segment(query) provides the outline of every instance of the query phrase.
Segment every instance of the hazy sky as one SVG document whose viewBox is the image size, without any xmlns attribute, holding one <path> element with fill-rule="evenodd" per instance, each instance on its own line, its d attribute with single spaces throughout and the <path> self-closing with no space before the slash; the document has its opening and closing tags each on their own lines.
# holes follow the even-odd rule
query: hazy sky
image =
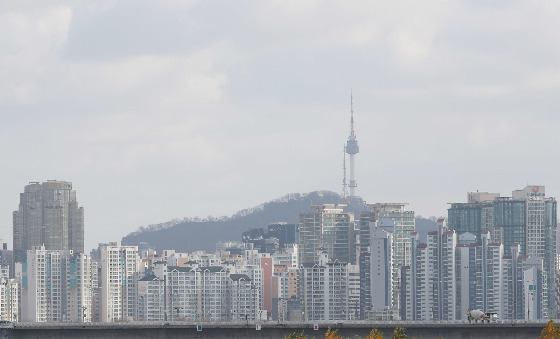
<svg viewBox="0 0 560 339">
<path fill-rule="evenodd" d="M 356 156 L 358 192 L 367 202 L 409 202 L 409 208 L 426 217 L 446 215 L 447 203 L 466 201 L 466 191 L 492 191 L 507 195 L 529 183 L 546 185 L 548 196 L 560 196 L 559 166 L 560 14 L 558 1 L 241 1 L 177 1 L 173 0 L 95 1 L 22 1 L 0 1 L 0 134 L 3 160 L 0 170 L 3 190 L 0 195 L 1 238 L 12 244 L 12 212 L 18 208 L 19 194 L 29 181 L 63 180 L 72 181 L 80 205 L 85 208 L 87 249 L 101 242 L 115 241 L 141 226 L 189 216 L 227 215 L 289 193 L 322 190 L 342 191 L 342 149 L 349 133 L 350 90 L 354 93 L 356 130 L 361 152 Z"/>
</svg>

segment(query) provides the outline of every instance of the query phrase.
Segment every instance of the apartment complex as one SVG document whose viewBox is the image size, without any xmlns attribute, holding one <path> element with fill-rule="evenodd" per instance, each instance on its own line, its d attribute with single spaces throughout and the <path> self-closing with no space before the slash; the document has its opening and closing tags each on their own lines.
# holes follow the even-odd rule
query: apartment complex
<svg viewBox="0 0 560 339">
<path fill-rule="evenodd" d="M 308 321 L 315 320 L 349 320 L 351 310 L 350 298 L 350 276 L 351 266 L 355 266 L 345 262 L 333 261 L 329 260 L 327 252 L 319 252 L 319 259 L 316 263 L 303 265 L 301 273 L 301 301 L 303 305 L 304 320 Z"/>
<path fill-rule="evenodd" d="M 429 232 L 427 244 L 418 243 L 418 235 L 412 235 L 412 241 L 414 256 L 411 265 L 402 267 L 402 294 L 401 319 L 406 320 L 463 320 L 468 309 L 479 309 L 488 312 L 496 312 L 501 319 L 528 319 L 533 320 L 547 318 L 548 301 L 546 294 L 546 273 L 543 269 L 543 260 L 535 256 L 531 257 L 520 255 L 519 244 L 513 244 L 510 250 L 513 256 L 504 256 L 504 245 L 492 241 L 488 231 L 481 231 L 481 242 L 459 243 L 457 233 L 446 228 L 444 222 L 440 220 L 438 231 Z"/>
<path fill-rule="evenodd" d="M 22 293 L 24 302 L 22 321 L 41 322 L 59 322 L 63 321 L 82 322 L 91 322 L 91 296 L 92 296 L 89 255 L 81 253 L 75 254 L 69 250 L 46 250 L 44 246 L 39 246 L 27 251 L 27 268 Z"/>
<path fill-rule="evenodd" d="M 555 293 L 555 282 L 554 273 L 556 269 L 555 261 L 556 251 L 557 203 L 554 198 L 546 197 L 545 187 L 532 185 L 519 190 L 512 191 L 512 197 L 501 197 L 498 193 L 475 192 L 468 193 L 468 203 L 453 203 L 448 210 L 448 216 L 449 228 L 460 234 L 467 232 L 471 233 L 480 238 L 483 231 L 488 232 L 491 242 L 504 244 L 504 255 L 511 256 L 512 245 L 519 244 L 520 255 L 535 256 L 544 260 L 543 269 L 546 273 L 546 281 L 545 299 L 553 301 Z M 556 313 L 556 309 L 551 301 L 547 311 L 553 317 Z"/>
</svg>

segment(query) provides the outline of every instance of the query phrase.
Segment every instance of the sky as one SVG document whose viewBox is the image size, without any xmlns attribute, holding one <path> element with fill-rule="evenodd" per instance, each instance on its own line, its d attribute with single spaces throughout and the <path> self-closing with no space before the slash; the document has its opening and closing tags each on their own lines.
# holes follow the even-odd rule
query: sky
<svg viewBox="0 0 560 339">
<path fill-rule="evenodd" d="M 349 134 L 350 96 L 353 92 L 355 125 L 360 152 L 356 157 L 357 194 L 369 202 L 404 202 L 421 217 L 446 216 L 449 202 L 465 202 L 469 191 L 497 192 L 506 196 L 528 184 L 545 185 L 548 196 L 560 197 L 559 169 L 560 34 L 560 4 L 556 1 L 319 1 L 313 0 L 227 1 L 168 0 L 36 1 L 0 1 L 0 142 L 2 153 L 0 205 L 1 238 L 12 243 L 12 212 L 18 208 L 20 194 L 29 181 L 63 180 L 72 182 L 80 205 L 85 208 L 85 249 L 91 249 L 101 242 L 117 241 L 139 227 L 183 217 L 224 216 L 288 194 L 321 190 L 342 191 L 343 146 Z"/>
</svg>

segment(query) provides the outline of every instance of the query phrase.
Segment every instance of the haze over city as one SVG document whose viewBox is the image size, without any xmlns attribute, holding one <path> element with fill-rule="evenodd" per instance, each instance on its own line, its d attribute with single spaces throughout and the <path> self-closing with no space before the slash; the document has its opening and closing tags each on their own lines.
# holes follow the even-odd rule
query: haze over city
<svg viewBox="0 0 560 339">
<path fill-rule="evenodd" d="M 141 226 L 183 217 L 228 215 L 289 193 L 325 190 L 340 192 L 342 181 L 342 151 L 349 132 L 350 92 L 354 95 L 355 130 L 361 147 L 356 159 L 357 194 L 369 202 L 405 201 L 419 216 L 447 216 L 447 202 L 466 202 L 466 192 L 479 190 L 507 194 L 528 184 L 546 186 L 548 196 L 559 197 L 560 187 L 557 180 L 559 119 L 557 113 L 560 80 L 559 5 L 552 1 L 530 2 L 459 2 L 437 1 L 413 2 L 229 1 L 215 2 L 166 0 L 157 2 L 145 1 L 20 1 L 0 4 L 0 110 L 3 159 L 0 212 L 4 225 L 12 225 L 12 211 L 17 210 L 21 191 L 29 181 L 70 180 L 85 211 L 86 249 L 94 248 L 100 242 L 114 241 Z M 11 227 L 5 226 L 4 240 L 10 242 Z"/>
</svg>

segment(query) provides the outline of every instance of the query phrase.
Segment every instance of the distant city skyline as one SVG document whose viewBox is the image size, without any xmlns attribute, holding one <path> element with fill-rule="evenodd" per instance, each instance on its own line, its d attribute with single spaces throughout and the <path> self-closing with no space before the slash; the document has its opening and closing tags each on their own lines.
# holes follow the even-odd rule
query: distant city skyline
<svg viewBox="0 0 560 339">
<path fill-rule="evenodd" d="M 448 203 L 465 201 L 466 191 L 508 192 L 512 186 L 546 185 L 548 197 L 559 197 L 557 132 L 560 127 L 557 93 L 560 86 L 559 8 L 553 1 L 508 3 L 462 2 L 382 3 L 363 1 L 348 3 L 301 2 L 251 2 L 107 1 L 74 2 L 62 0 L 55 2 L 13 2 L 0 4 L 0 112 L 4 165 L 1 170 L 0 220 L 6 225 L 1 239 L 11 239 L 12 212 L 17 209 L 20 189 L 32 181 L 62 180 L 72 182 L 84 209 L 86 252 L 101 243 L 118 240 L 141 227 L 183 217 L 229 216 L 236 212 L 288 194 L 327 190 L 339 193 L 342 178 L 340 149 L 348 136 L 348 96 L 352 90 L 360 151 L 356 164 L 357 194 L 369 203 L 406 201 L 417 216 L 447 216 Z"/>
</svg>

